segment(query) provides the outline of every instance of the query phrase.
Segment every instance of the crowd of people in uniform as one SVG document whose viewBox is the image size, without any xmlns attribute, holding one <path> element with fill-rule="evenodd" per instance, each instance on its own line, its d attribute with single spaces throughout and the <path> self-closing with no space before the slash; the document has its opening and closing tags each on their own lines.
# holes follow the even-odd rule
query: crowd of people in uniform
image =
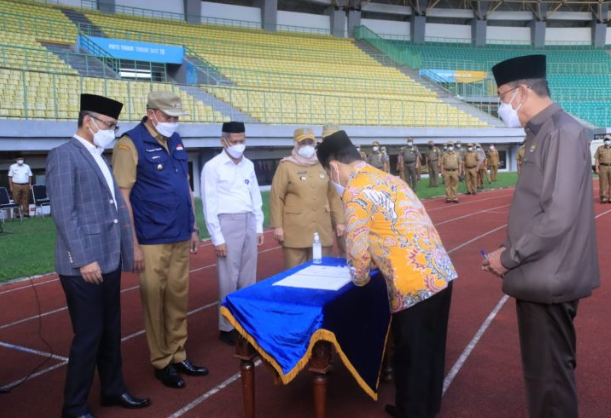
<svg viewBox="0 0 611 418">
<path fill-rule="evenodd" d="M 123 380 L 121 355 L 120 292 L 121 271 L 138 272 L 149 358 L 155 378 L 168 388 L 185 388 L 184 375 L 198 377 L 209 374 L 207 367 L 195 365 L 187 354 L 187 304 L 190 255 L 198 252 L 199 234 L 190 184 L 186 150 L 177 129 L 184 114 L 180 97 L 172 92 L 150 92 L 142 122 L 124 134 L 114 146 L 112 169 L 101 153 L 114 141 L 123 104 L 102 96 L 82 94 L 77 131 L 71 140 L 49 152 L 46 175 L 53 217 L 57 230 L 55 263 L 66 298 L 74 333 L 64 390 L 63 417 L 92 417 L 87 403 L 96 367 L 99 371 L 102 406 L 147 407 L 152 401 L 129 394 Z M 296 129 L 291 153 L 281 161 L 273 179 L 270 197 L 271 224 L 274 239 L 282 245 L 286 269 L 311 260 L 313 237 L 317 232 L 326 255 L 337 240 L 355 285 L 367 286 L 372 268 L 379 268 L 387 283 L 389 308 L 393 315 L 395 403 L 386 406 L 386 412 L 393 417 L 434 417 L 441 409 L 447 329 L 453 282 L 459 276 L 426 210 L 416 195 L 422 155 L 410 137 L 398 156 L 400 177 L 390 174 L 390 158 L 377 141 L 368 156 L 337 125 L 325 125 L 320 144 L 311 128 Z M 585 129 L 550 99 L 547 85 L 545 55 L 512 58 L 493 67 L 500 103 L 499 114 L 509 127 L 523 126 L 527 134 L 518 164 L 523 180 L 517 184 L 510 210 L 507 235 L 503 246 L 485 255 L 481 269 L 502 279 L 504 292 L 515 298 L 530 417 L 578 417 L 575 385 L 576 339 L 573 322 L 579 301 L 599 285 L 591 171 Z M 222 125 L 219 154 L 204 164 L 200 182 L 205 220 L 217 260 L 220 302 L 227 294 L 256 283 L 257 247 L 264 243 L 262 199 L 253 164 L 244 154 L 247 144 L 245 124 L 231 121 Z M 439 171 L 446 185 L 446 202 L 458 202 L 457 185 L 463 177 L 469 194 L 478 194 L 490 169 L 489 183 L 496 180 L 500 157 L 493 145 L 485 152 L 479 144 L 446 143 L 443 151 L 429 141 L 424 163 L 428 166 L 431 186 L 437 185 Z M 607 178 L 601 200 L 609 203 L 610 137 L 596 155 L 598 172 Z M 238 333 L 219 313 L 219 340 L 234 346 Z M 568 163 L 574 170 L 562 170 Z"/>
</svg>

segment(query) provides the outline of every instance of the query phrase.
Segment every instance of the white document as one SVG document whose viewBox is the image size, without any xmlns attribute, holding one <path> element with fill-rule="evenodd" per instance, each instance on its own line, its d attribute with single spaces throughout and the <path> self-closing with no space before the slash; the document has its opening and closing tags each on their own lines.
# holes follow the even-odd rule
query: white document
<svg viewBox="0 0 611 418">
<path fill-rule="evenodd" d="M 347 266 L 342 267 L 318 265 L 311 265 L 299 271 L 288 277 L 273 284 L 274 285 L 292 287 L 315 289 L 337 291 L 345 285 L 351 282 L 351 276 Z"/>
</svg>

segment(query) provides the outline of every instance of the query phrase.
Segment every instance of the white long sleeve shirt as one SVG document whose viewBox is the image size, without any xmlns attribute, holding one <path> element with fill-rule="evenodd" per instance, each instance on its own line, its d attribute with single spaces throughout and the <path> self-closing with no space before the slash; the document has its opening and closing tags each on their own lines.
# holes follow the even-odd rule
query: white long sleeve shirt
<svg viewBox="0 0 611 418">
<path fill-rule="evenodd" d="M 205 164 L 201 174 L 201 196 L 203 200 L 203 208 L 207 229 L 210 234 L 213 245 L 217 246 L 226 243 L 220 227 L 219 214 L 254 213 L 256 220 L 256 233 L 262 233 L 264 217 L 262 209 L 262 198 L 252 162 L 244 157 L 237 165 L 228 157 L 225 150 Z"/>
</svg>

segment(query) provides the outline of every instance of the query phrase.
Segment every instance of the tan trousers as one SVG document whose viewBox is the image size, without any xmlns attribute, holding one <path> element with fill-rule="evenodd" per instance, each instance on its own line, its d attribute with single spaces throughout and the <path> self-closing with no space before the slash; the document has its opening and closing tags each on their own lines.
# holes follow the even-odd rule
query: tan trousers
<svg viewBox="0 0 611 418">
<path fill-rule="evenodd" d="M 150 361 L 155 368 L 161 369 L 170 364 L 180 362 L 186 359 L 185 344 L 187 340 L 187 309 L 190 253 L 189 248 L 190 240 L 175 243 L 151 245 L 140 245 L 144 254 L 145 269 L 140 275 L 140 289 L 146 334 L 150 355 Z"/>
<path fill-rule="evenodd" d="M 599 165 L 599 170 L 600 192 L 600 198 L 602 199 L 611 200 L 611 190 L 610 192 L 611 184 L 611 166 L 607 166 Z"/>
<path fill-rule="evenodd" d="M 477 176 L 478 172 L 477 168 L 467 168 L 466 170 L 465 168 L 466 176 L 466 180 L 467 192 L 472 193 L 476 193 L 477 191 Z"/>
<path fill-rule="evenodd" d="M 285 268 L 288 269 L 298 266 L 312 260 L 312 248 L 297 248 L 283 247 L 283 252 L 285 264 Z M 328 256 L 331 254 L 332 246 L 322 246 L 322 256 Z"/>
<path fill-rule="evenodd" d="M 23 216 L 29 216 L 29 206 L 30 188 L 29 184 L 17 184 L 13 183 L 12 197 L 15 203 L 20 205 L 23 212 Z"/>
<path fill-rule="evenodd" d="M 228 294 L 256 283 L 257 260 L 258 254 L 255 214 L 251 213 L 239 213 L 235 214 L 219 214 L 220 228 L 227 245 L 227 257 L 217 257 L 217 268 L 219 287 L 219 319 L 218 326 L 220 331 L 227 332 L 233 330 L 233 326 L 220 314 L 220 305 Z"/>
<path fill-rule="evenodd" d="M 444 178 L 446 193 L 446 200 L 458 201 L 457 191 L 458 183 L 459 178 L 457 170 L 453 171 L 446 170 L 444 173 Z"/>
<path fill-rule="evenodd" d="M 498 165 L 491 165 L 490 168 L 490 180 L 493 181 L 497 181 Z"/>
</svg>

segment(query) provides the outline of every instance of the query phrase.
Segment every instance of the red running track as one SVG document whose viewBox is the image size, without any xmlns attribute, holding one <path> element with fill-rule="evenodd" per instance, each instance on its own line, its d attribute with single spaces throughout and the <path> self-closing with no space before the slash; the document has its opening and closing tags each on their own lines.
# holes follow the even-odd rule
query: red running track
<svg viewBox="0 0 611 418">
<path fill-rule="evenodd" d="M 448 336 L 446 390 L 440 417 L 526 417 L 526 405 L 521 373 L 514 301 L 503 296 L 500 281 L 482 271 L 480 249 L 493 250 L 503 241 L 512 190 L 482 192 L 476 196 L 462 196 L 460 205 L 446 205 L 443 199 L 428 200 L 425 204 L 459 273 L 454 289 Z M 96 378 L 89 401 L 92 414 L 101 417 L 241 417 L 243 413 L 237 360 L 233 359 L 233 348 L 218 341 L 217 321 L 218 313 L 215 259 L 210 243 L 202 243 L 198 254 L 192 257 L 189 302 L 189 328 L 188 355 L 195 363 L 207 365 L 212 373 L 204 378 L 186 377 L 187 387 L 181 391 L 165 388 L 153 376 L 143 329 L 137 278 L 132 274 L 124 275 L 122 286 L 122 319 L 124 375 L 129 389 L 134 395 L 151 397 L 153 405 L 146 409 L 133 411 L 99 407 L 99 386 Z M 0 417 L 56 417 L 60 415 L 67 359 L 71 338 L 71 329 L 64 296 L 56 276 L 52 275 L 35 279 L 34 284 L 41 303 L 43 335 L 56 355 L 28 381 L 8 394 L 0 395 Z M 581 417 L 610 417 L 611 402 L 608 398 L 611 364 L 611 340 L 605 331 L 611 314 L 611 292 L 604 286 L 581 303 L 576 321 L 578 334 L 578 365 L 577 372 Z M 0 386 L 16 382 L 48 356 L 49 350 L 39 339 L 38 310 L 34 291 L 28 281 L 0 286 Z M 258 417 L 312 417 L 313 413 L 310 375 L 304 371 L 288 386 L 274 385 L 272 375 L 265 367 L 257 367 L 256 409 Z M 379 401 L 375 402 L 365 395 L 341 363 L 336 361 L 336 367 L 329 379 L 327 403 L 329 417 L 384 417 L 384 404 L 393 402 L 394 390 L 392 385 L 381 383 Z M 611 205 L 595 204 L 602 283 L 611 278 L 611 260 L 603 255 L 611 252 L 611 245 L 602 232 L 611 230 Z M 282 271 L 281 251 L 267 230 L 265 244 L 259 253 L 258 278 L 263 279 Z"/>
</svg>

